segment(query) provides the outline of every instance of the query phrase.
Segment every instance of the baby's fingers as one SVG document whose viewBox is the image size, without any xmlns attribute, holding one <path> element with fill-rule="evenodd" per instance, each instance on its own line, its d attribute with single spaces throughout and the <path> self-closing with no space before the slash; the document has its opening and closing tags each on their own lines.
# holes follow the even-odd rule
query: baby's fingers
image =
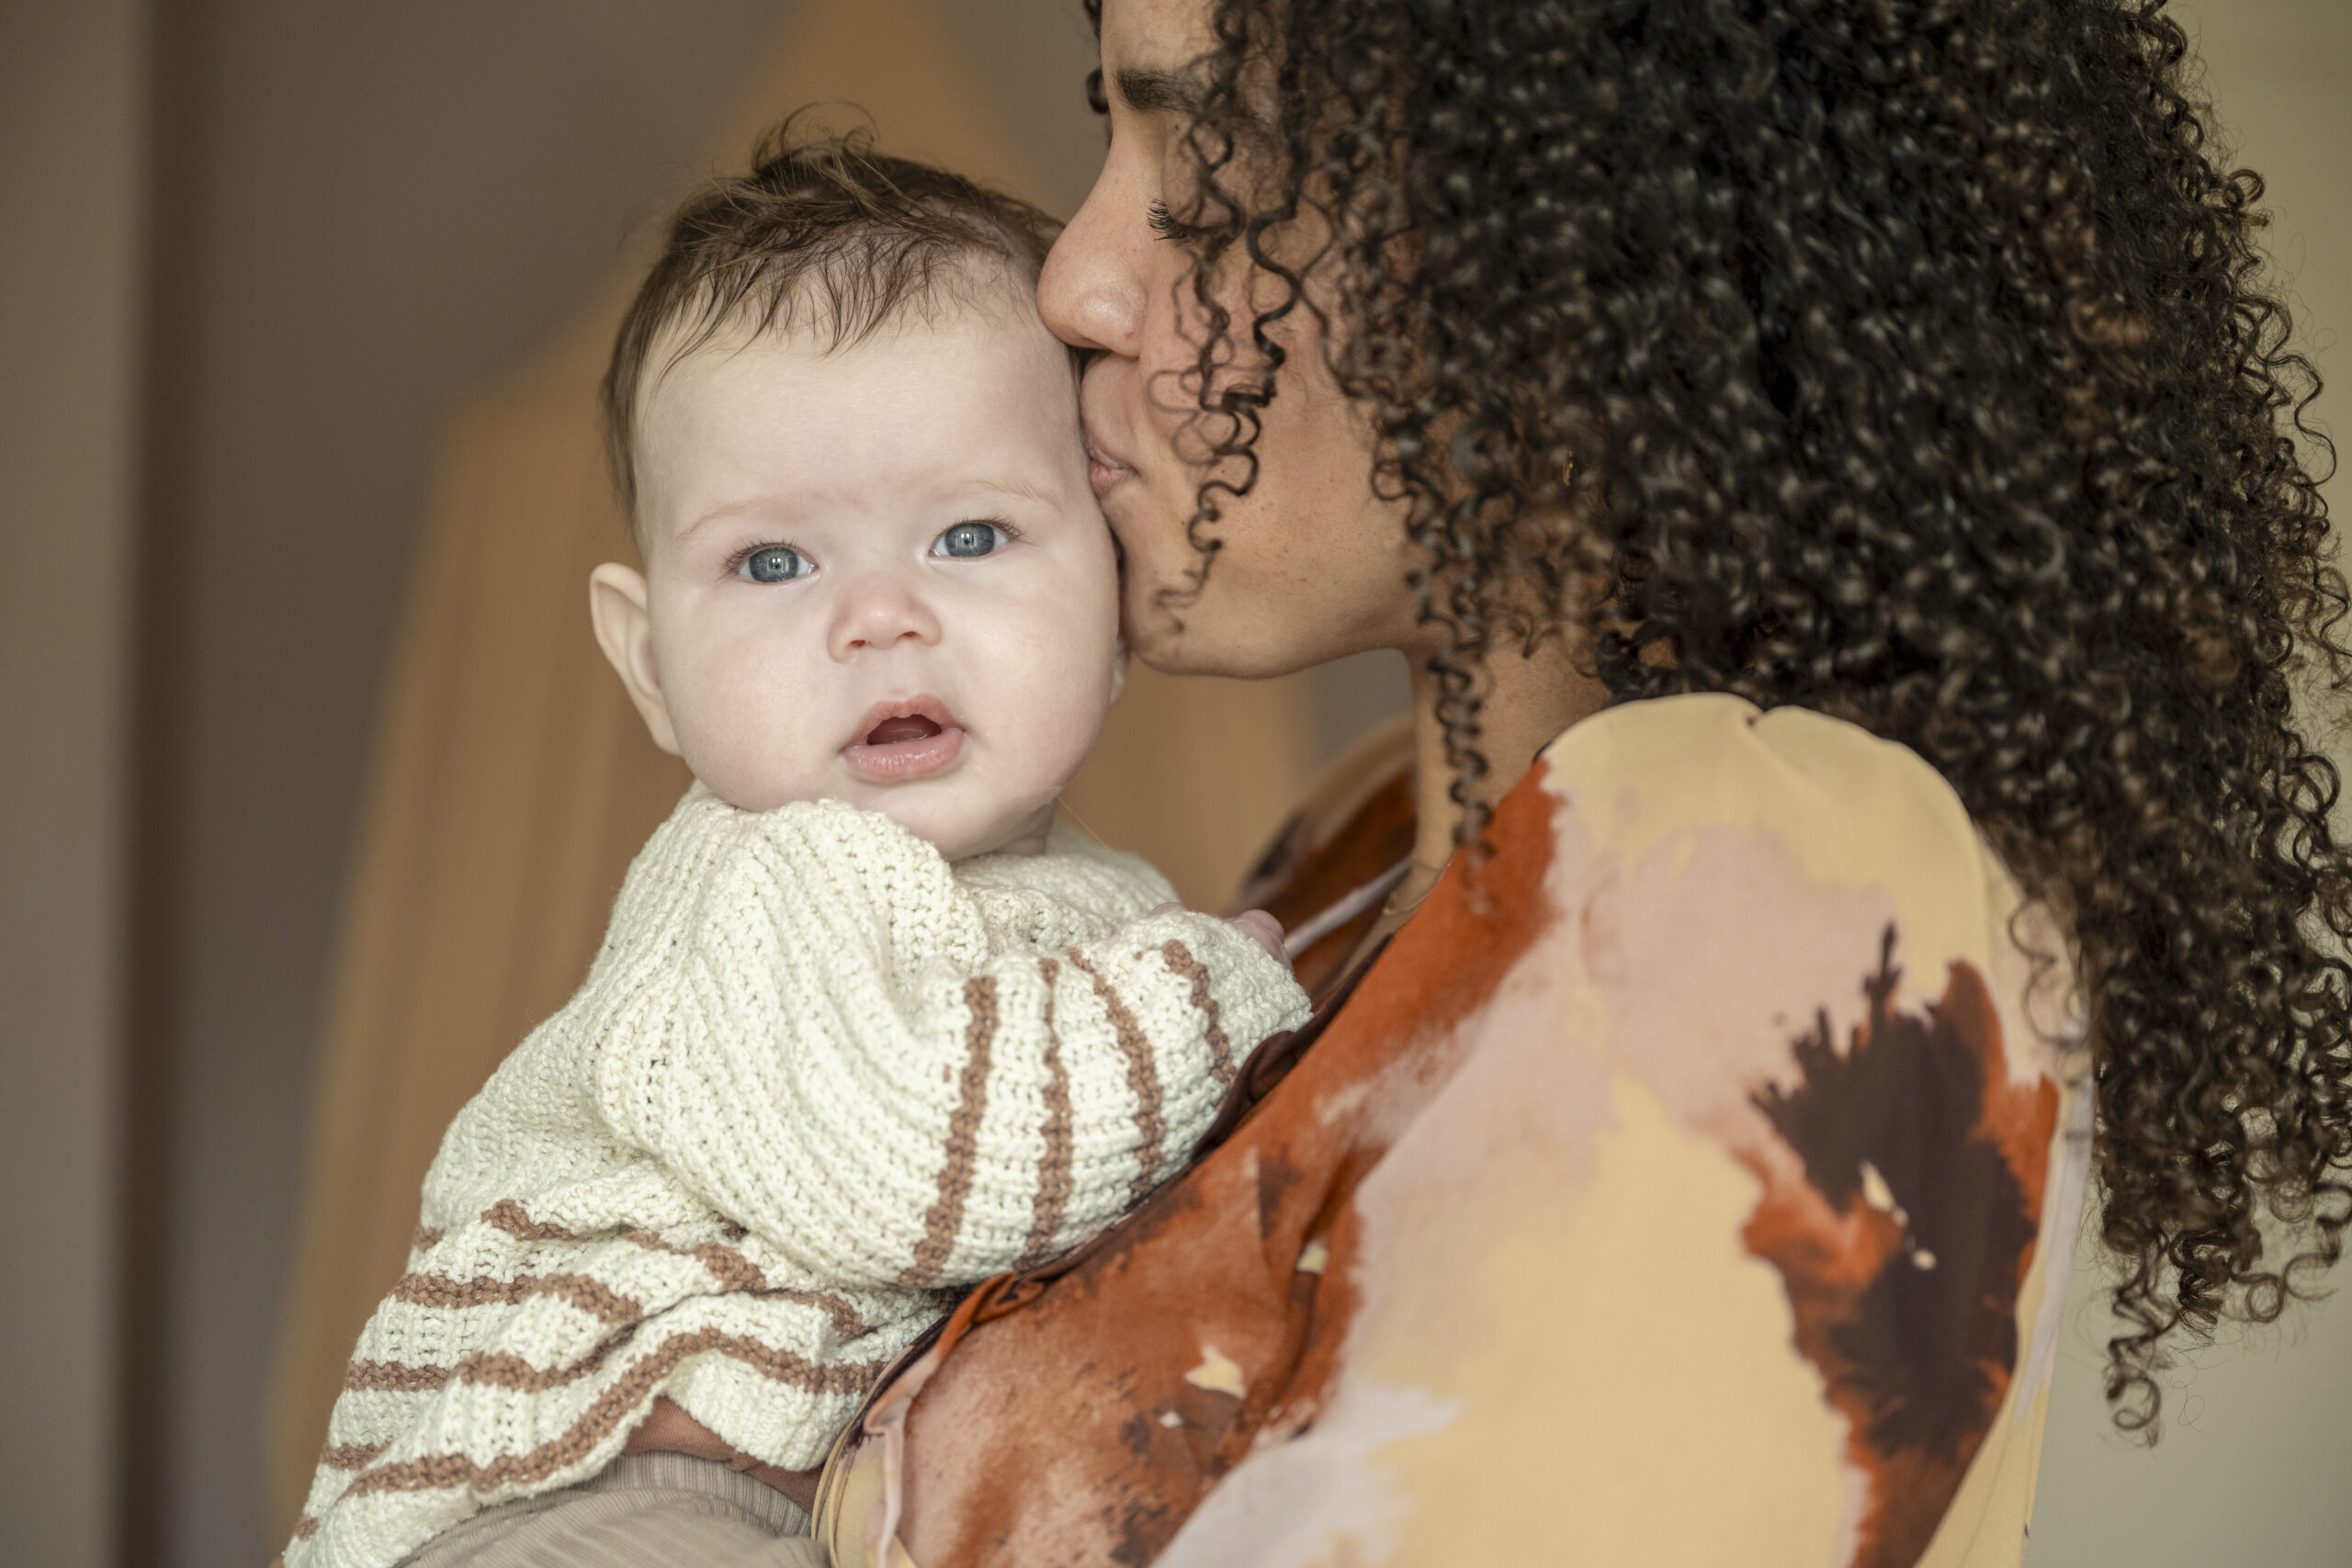
<svg viewBox="0 0 2352 1568">
<path fill-rule="evenodd" d="M 1292 960 L 1285 948 L 1283 928 L 1271 914 L 1260 909 L 1251 909 L 1230 919 L 1227 922 L 1256 941 L 1276 960 L 1288 968 Z"/>
</svg>

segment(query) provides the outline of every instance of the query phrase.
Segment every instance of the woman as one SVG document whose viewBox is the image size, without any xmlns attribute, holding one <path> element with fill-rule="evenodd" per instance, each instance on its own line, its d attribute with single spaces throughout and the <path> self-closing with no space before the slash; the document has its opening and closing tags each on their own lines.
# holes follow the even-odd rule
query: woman
<svg viewBox="0 0 2352 1568">
<path fill-rule="evenodd" d="M 2341 682 L 2344 589 L 2291 425 L 2312 382 L 2256 272 L 2256 181 L 2211 162 L 2177 25 L 2119 0 L 1101 0 L 1107 164 L 1040 287 L 1048 321 L 1083 351 L 1096 483 L 1126 555 L 1128 637 L 1159 669 L 1260 677 L 1384 646 L 1413 661 L 1417 799 L 1409 866 L 1310 1034 L 1262 1061 L 1194 1168 L 1083 1258 L 983 1290 L 878 1399 L 828 1474 L 819 1531 L 846 1562 L 893 1539 L 913 1562 L 1535 1562 L 2015 1565 L 2022 1557 L 2055 1322 L 2087 1161 L 2127 1332 L 2108 1348 L 2118 1425 L 2154 1435 L 2166 1351 L 2233 1310 L 2267 1321 L 2335 1261 L 2346 1213 L 2346 971 L 2327 934 L 2352 931 L 2346 859 L 2326 822 L 2337 781 L 2290 707 L 2297 671 Z M 1293 841 L 1326 858 L 1364 826 Z"/>
</svg>

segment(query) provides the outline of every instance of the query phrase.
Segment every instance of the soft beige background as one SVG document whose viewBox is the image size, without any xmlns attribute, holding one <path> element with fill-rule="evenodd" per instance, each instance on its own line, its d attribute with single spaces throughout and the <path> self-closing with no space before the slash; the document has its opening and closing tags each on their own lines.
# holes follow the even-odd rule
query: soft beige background
<svg viewBox="0 0 2352 1568">
<path fill-rule="evenodd" d="M 424 602 L 432 525 L 516 477 L 482 443 L 534 427 L 534 389 L 561 385 L 564 346 L 608 301 L 632 232 L 709 162 L 788 35 L 830 13 L 868 53 L 919 25 L 1004 165 L 1064 210 L 1082 193 L 1100 134 L 1076 99 L 1087 46 L 1074 0 L 937 0 L 885 7 L 773 0 L 0 0 L 0 1563 L 254 1565 L 272 1551 L 266 1401 L 289 1289 L 302 1119 L 333 1077 L 314 1075 L 337 943 L 364 908 L 370 741 L 398 725 L 397 626 Z M 2352 1562 L 2352 1490 L 2341 1478 L 2352 1399 L 2352 1309 L 2334 1303 L 2183 1373 L 2165 1444 L 2149 1455 L 2106 1438 L 2094 1383 L 2100 1325 L 2079 1291 L 2051 1429 L 2033 1567 Z M 2275 246 L 2322 366 L 2352 377 L 2335 337 L 2351 315 L 2352 5 L 2344 0 L 2201 0 L 2196 6 L 2224 124 L 2271 181 Z M 1369 669 L 1311 683 L 1297 727 L 1261 745 L 1280 774 L 1394 705 L 1395 670 Z M 533 934 L 535 957 L 475 953 L 512 1011 L 552 984 L 577 929 Z M 403 1073 L 361 1109 L 426 1099 Z M 510 573 L 576 575 L 576 560 L 525 557 Z M 515 505 L 561 511 L 565 497 L 524 484 Z"/>
<path fill-rule="evenodd" d="M 122 967 L 121 931 L 130 541 L 133 532 L 146 22 L 135 0 L 77 0 L 73 6 L 0 5 L 0 1562 L 96 1565 L 110 1549 L 113 1255 Z"/>
<path fill-rule="evenodd" d="M 2191 1357 L 2169 1381 L 2165 1438 L 2151 1451 L 2113 1438 L 2102 1420 L 2098 1378 L 2108 1316 L 2090 1301 L 2091 1269 L 2083 1270 L 2072 1295 L 2048 1432 L 2029 1568 L 2233 1568 L 2259 1563 L 2323 1568 L 2352 1563 L 2352 1301 L 2333 1300 L 2267 1331 L 2225 1330 L 2216 1348 Z M 2300 342 L 2331 385 L 2315 420 L 2343 437 L 2352 361 L 2342 342 L 2352 322 L 2352 0 L 2190 0 L 2178 12 L 2199 39 L 2224 143 L 2266 176 L 2274 220 L 2266 240 L 2285 281 Z M 2351 518 L 2352 492 L 2339 477 L 2327 490 L 2339 529 Z M 2352 1282 L 2352 1269 L 2337 1269 L 2336 1289 Z"/>
</svg>

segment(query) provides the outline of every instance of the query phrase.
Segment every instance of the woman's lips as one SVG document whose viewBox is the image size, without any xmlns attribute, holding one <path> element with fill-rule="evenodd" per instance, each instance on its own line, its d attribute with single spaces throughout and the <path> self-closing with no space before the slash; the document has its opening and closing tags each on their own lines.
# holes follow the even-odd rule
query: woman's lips
<svg viewBox="0 0 2352 1568">
<path fill-rule="evenodd" d="M 955 765 L 963 749 L 967 733 L 943 704 L 928 695 L 875 705 L 863 718 L 841 753 L 853 773 L 870 783 L 899 783 L 934 775 Z"/>
<path fill-rule="evenodd" d="M 1135 470 L 1132 467 L 1105 455 L 1090 441 L 1087 448 L 1089 482 L 1100 500 L 1125 479 L 1134 477 Z"/>
<path fill-rule="evenodd" d="M 1100 356 L 1090 367 L 1081 390 L 1081 429 L 1091 483 L 1099 498 L 1136 472 L 1123 454 L 1126 443 L 1120 438 L 1128 429 L 1113 394 L 1114 385 L 1108 376 L 1121 368 Z"/>
</svg>

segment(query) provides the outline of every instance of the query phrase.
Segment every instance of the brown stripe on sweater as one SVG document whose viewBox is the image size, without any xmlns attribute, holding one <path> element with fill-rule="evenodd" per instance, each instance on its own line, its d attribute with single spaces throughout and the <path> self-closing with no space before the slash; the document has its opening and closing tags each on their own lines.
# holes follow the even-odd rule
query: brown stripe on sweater
<svg viewBox="0 0 2352 1568">
<path fill-rule="evenodd" d="M 440 1229 L 420 1224 L 413 1233 L 412 1240 L 413 1250 L 422 1251 L 430 1249 L 443 1238 L 445 1232 Z"/>
<path fill-rule="evenodd" d="M 428 1365 L 417 1366 L 398 1362 L 355 1359 L 346 1366 L 342 1387 L 347 1391 L 370 1392 L 423 1393 L 440 1389 L 450 1380 L 451 1369 Z"/>
<path fill-rule="evenodd" d="M 673 1337 L 656 1346 L 601 1393 L 567 1432 L 523 1454 L 500 1456 L 482 1465 L 461 1454 L 429 1455 L 362 1472 L 342 1495 L 350 1498 L 379 1492 L 492 1487 L 539 1483 L 561 1468 L 577 1463 L 654 1396 L 662 1380 L 689 1357 L 717 1351 L 787 1387 L 815 1394 L 855 1394 L 865 1392 L 887 1367 L 884 1360 L 822 1366 L 747 1337 L 707 1328 Z"/>
<path fill-rule="evenodd" d="M 446 1310 L 458 1310 L 487 1304 L 514 1304 L 537 1296 L 555 1296 L 603 1322 L 629 1325 L 643 1318 L 643 1306 L 585 1274 L 560 1273 L 523 1277 L 507 1281 L 486 1276 L 461 1281 L 447 1275 L 418 1272 L 402 1276 L 390 1293 L 392 1300 Z"/>
<path fill-rule="evenodd" d="M 535 1222 L 522 1204 L 514 1199 L 502 1199 L 480 1215 L 482 1222 L 516 1238 L 526 1241 L 571 1241 L 578 1238 L 563 1226 Z"/>
<path fill-rule="evenodd" d="M 951 1114 L 945 1155 L 939 1177 L 938 1191 L 925 1217 L 924 1231 L 910 1268 L 900 1276 L 900 1284 L 927 1287 L 937 1281 L 949 1258 L 973 1183 L 978 1130 L 985 1109 L 989 1055 L 1000 1019 L 995 977 L 983 976 L 966 981 L 964 998 L 969 1016 L 966 1042 L 967 1055 L 958 1087 L 958 1104 Z"/>
<path fill-rule="evenodd" d="M 354 1361 L 346 1371 L 345 1387 L 373 1392 L 431 1392 L 452 1383 L 499 1388 L 517 1393 L 538 1393 L 576 1382 L 597 1371 L 611 1356 L 630 1342 L 625 1337 L 602 1342 L 579 1361 L 559 1367 L 540 1368 L 512 1351 L 482 1351 L 469 1354 L 447 1368 L 391 1362 Z"/>
<path fill-rule="evenodd" d="M 322 1450 L 319 1462 L 322 1467 L 334 1470 L 354 1471 L 362 1469 L 388 1448 L 388 1443 L 379 1442 L 371 1444 L 356 1443 L 332 1445 Z"/>
<path fill-rule="evenodd" d="M 1163 962 L 1172 974 L 1191 983 L 1191 1003 L 1205 1016 L 1205 1040 L 1213 1055 L 1213 1074 L 1220 1085 L 1229 1082 L 1233 1074 L 1232 1050 L 1229 1039 L 1221 1027 L 1220 1005 L 1212 995 L 1210 972 L 1182 941 L 1170 938 L 1160 948 Z"/>
<path fill-rule="evenodd" d="M 689 1249 L 690 1255 L 702 1263 L 724 1290 L 729 1292 L 759 1292 L 769 1288 L 764 1272 L 735 1248 L 714 1242 L 700 1244 Z"/>
<path fill-rule="evenodd" d="M 296 1540 L 308 1540 L 316 1535 L 322 1522 L 316 1517 L 305 1514 L 298 1519 L 293 1534 Z"/>
<path fill-rule="evenodd" d="M 431 1393 L 452 1383 L 498 1387 L 518 1393 L 543 1393 L 594 1373 L 614 1354 L 630 1343 L 631 1329 L 598 1344 L 582 1359 L 566 1366 L 541 1369 L 512 1352 L 476 1351 L 446 1367 L 355 1359 L 346 1368 L 343 1388 L 359 1392 Z M 826 1313 L 844 1338 L 854 1337 L 869 1328 L 846 1300 L 821 1292 L 774 1289 L 761 1293 L 764 1299 L 784 1299 Z"/>
<path fill-rule="evenodd" d="M 840 1295 L 828 1292 L 777 1287 L 761 1289 L 752 1292 L 763 1300 L 778 1300 L 807 1306 L 825 1314 L 837 1333 L 843 1338 L 854 1338 L 869 1331 L 871 1327 L 851 1302 Z"/>
<path fill-rule="evenodd" d="M 1135 1121 L 1141 1138 L 1137 1170 L 1130 1181 L 1129 1201 L 1139 1201 L 1155 1186 L 1166 1132 L 1161 1090 L 1151 1044 L 1132 1012 L 1101 974 L 1073 948 L 1065 954 L 1069 963 L 1091 978 L 1094 992 L 1103 1006 L 1126 1064 L 1128 1083 L 1137 1100 Z"/>
<path fill-rule="evenodd" d="M 532 1394 L 560 1387 L 592 1374 L 633 1341 L 636 1328 L 624 1328 L 616 1336 L 595 1344 L 580 1360 L 562 1366 L 541 1368 L 512 1351 L 477 1351 L 447 1367 L 355 1360 L 345 1372 L 345 1388 L 376 1392 L 432 1392 L 451 1383 L 493 1387 Z"/>
<path fill-rule="evenodd" d="M 1061 1055 L 1054 1012 L 1054 994 L 1059 976 L 1059 964 L 1048 956 L 1038 960 L 1046 991 L 1044 1021 L 1046 1035 L 1044 1061 L 1047 1077 L 1043 1092 L 1046 1114 L 1041 1133 L 1044 1148 L 1038 1184 L 1033 1202 L 1033 1221 L 1018 1267 L 1029 1268 L 1047 1258 L 1061 1226 L 1073 1188 L 1072 1111 L 1069 1076 Z"/>
<path fill-rule="evenodd" d="M 622 1240 L 645 1249 L 699 1261 L 727 1292 L 759 1292 L 768 1289 L 764 1272 L 735 1248 L 713 1242 L 688 1247 L 676 1247 L 651 1231 L 636 1231 L 624 1234 Z"/>
</svg>

